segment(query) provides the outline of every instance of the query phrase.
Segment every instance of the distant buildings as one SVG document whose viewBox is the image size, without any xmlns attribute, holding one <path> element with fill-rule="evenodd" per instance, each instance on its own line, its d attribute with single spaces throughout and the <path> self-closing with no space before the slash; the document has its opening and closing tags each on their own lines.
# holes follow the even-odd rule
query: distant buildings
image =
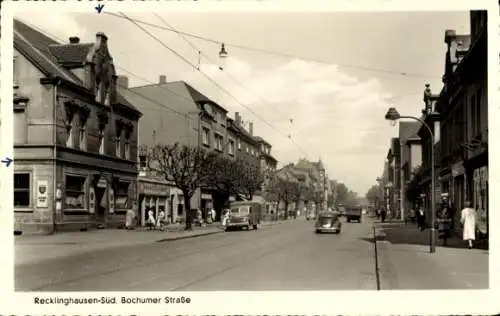
<svg viewBox="0 0 500 316">
<path fill-rule="evenodd" d="M 478 213 L 478 223 L 479 231 L 486 236 L 488 235 L 488 121 L 487 64 L 487 18 L 486 11 L 470 11 L 471 26 L 470 35 L 457 35 L 454 30 L 446 30 L 444 40 L 447 46 L 445 58 L 445 72 L 443 76 L 443 87 L 439 94 L 433 94 L 427 85 L 424 94 L 425 106 L 420 117 L 429 127 L 436 137 L 433 141 L 426 127 L 421 124 L 415 135 L 414 126 L 400 125 L 399 145 L 403 147 L 401 162 L 401 184 L 408 186 L 405 191 L 418 189 L 420 198 L 416 198 L 414 193 L 412 200 L 406 200 L 406 205 L 400 204 L 398 209 L 403 210 L 411 204 L 416 203 L 423 204 L 428 213 L 427 219 L 430 219 L 431 194 L 435 194 L 435 203 L 440 203 L 442 194 L 446 194 L 455 213 L 454 220 L 455 228 L 459 228 L 459 215 L 465 200 L 470 200 Z M 431 192 L 431 169 L 433 158 L 430 150 L 434 148 L 434 159 L 436 170 L 436 190 Z M 388 182 L 396 181 L 389 168 Z M 421 157 L 421 167 L 417 167 Z M 421 155 L 417 154 L 420 147 Z M 408 182 L 412 183 L 409 189 Z M 389 153 L 393 151 L 393 145 Z"/>
<path fill-rule="evenodd" d="M 109 51 L 107 35 L 98 32 L 93 43 L 81 43 L 77 37 L 71 37 L 68 43 L 59 43 L 19 21 L 14 19 L 14 153 L 15 157 L 14 176 L 14 201 L 15 229 L 22 232 L 41 231 L 48 232 L 117 226 L 124 223 L 127 210 L 137 208 L 136 186 L 137 172 L 136 163 L 138 122 L 142 113 L 116 90 L 116 76 L 112 57 Z"/>
</svg>

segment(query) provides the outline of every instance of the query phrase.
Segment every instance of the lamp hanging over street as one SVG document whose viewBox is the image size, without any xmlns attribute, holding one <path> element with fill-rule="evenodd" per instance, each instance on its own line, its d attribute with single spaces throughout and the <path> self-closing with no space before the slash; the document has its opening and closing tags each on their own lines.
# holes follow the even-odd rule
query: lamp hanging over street
<svg viewBox="0 0 500 316">
<path fill-rule="evenodd" d="M 222 42 L 221 47 L 219 54 L 219 57 L 222 58 L 226 58 L 228 55 L 228 53 L 225 48 L 225 44 L 223 43 Z"/>
</svg>

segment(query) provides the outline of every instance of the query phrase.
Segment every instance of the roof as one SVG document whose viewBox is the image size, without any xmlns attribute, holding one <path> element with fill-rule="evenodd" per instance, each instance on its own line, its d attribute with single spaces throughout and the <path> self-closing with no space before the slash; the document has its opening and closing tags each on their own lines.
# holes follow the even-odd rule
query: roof
<svg viewBox="0 0 500 316">
<path fill-rule="evenodd" d="M 418 131 L 420 128 L 421 123 L 419 122 L 407 122 L 401 121 L 399 124 L 399 138 L 401 142 L 402 143 L 403 143 L 410 138 L 418 137 Z"/>
<path fill-rule="evenodd" d="M 266 144 L 267 145 L 272 145 L 261 137 L 257 136 L 255 137 L 254 137 L 257 141 L 257 142 Z"/>
<path fill-rule="evenodd" d="M 71 71 L 61 65 L 65 63 L 78 62 L 86 49 L 85 57 L 92 46 L 93 48 L 94 43 L 76 44 L 62 44 L 42 33 L 32 28 L 19 20 L 14 19 L 14 47 L 39 69 L 42 73 L 48 77 L 59 77 L 79 86 L 84 87 L 83 82 Z M 117 102 L 135 111 L 140 113 L 137 108 L 119 93 L 117 91 Z"/>
</svg>

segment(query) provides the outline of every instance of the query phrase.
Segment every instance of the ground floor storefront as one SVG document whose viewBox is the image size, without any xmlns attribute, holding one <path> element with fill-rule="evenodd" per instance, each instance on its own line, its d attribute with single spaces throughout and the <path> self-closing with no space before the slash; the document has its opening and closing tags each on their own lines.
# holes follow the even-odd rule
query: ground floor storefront
<svg viewBox="0 0 500 316">
<path fill-rule="evenodd" d="M 15 221 L 14 230 L 24 233 L 33 232 L 42 232 L 51 233 L 59 231 L 67 231 L 84 230 L 97 228 L 116 227 L 124 224 L 127 210 L 137 208 L 136 174 L 106 170 L 97 171 L 87 167 L 60 163 L 35 163 L 25 164 L 21 163 L 15 165 L 14 176 L 14 207 Z"/>
<path fill-rule="evenodd" d="M 147 222 L 149 212 L 152 211 L 155 219 L 158 219 L 159 212 L 164 212 L 165 216 L 165 220 L 167 223 L 171 223 L 173 218 L 172 213 L 172 207 L 170 201 L 170 191 L 172 187 L 170 184 L 165 181 L 144 177 L 139 177 L 138 182 L 138 190 L 139 198 L 138 196 L 139 205 L 137 217 L 140 226 L 145 226 Z"/>
<path fill-rule="evenodd" d="M 480 233 L 481 237 L 485 237 L 489 236 L 489 195 L 488 191 L 489 185 L 488 151 L 483 151 L 482 153 L 471 158 L 465 163 L 467 178 L 470 179 L 467 186 L 468 194 L 468 198 L 471 202 L 477 213 L 476 220 L 477 231 Z"/>
</svg>

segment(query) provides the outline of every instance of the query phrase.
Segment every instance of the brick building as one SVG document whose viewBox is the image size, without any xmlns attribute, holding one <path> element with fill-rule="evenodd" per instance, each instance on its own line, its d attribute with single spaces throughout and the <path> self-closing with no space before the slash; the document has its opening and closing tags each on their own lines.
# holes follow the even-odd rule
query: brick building
<svg viewBox="0 0 500 316">
<path fill-rule="evenodd" d="M 50 232 L 122 225 L 127 210 L 137 208 L 136 193 L 137 168 L 136 163 L 137 139 L 137 126 L 141 113 L 116 90 L 116 77 L 112 58 L 108 48 L 108 39 L 104 33 L 96 33 L 95 43 L 80 43 L 77 37 L 71 37 L 68 43 L 60 43 L 14 19 L 14 153 L 15 157 L 14 188 L 15 230 L 26 232 L 32 230 Z"/>
</svg>

